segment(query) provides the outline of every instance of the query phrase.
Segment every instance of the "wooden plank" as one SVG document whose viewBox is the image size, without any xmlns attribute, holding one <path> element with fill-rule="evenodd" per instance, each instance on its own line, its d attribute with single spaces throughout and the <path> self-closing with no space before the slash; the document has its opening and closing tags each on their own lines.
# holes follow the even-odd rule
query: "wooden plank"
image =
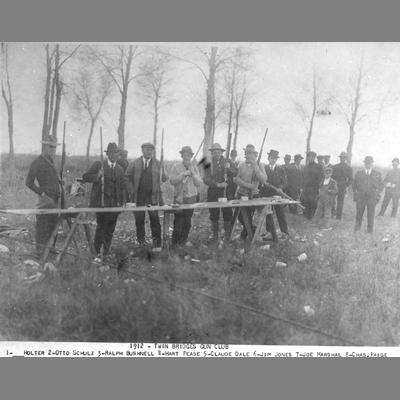
<svg viewBox="0 0 400 400">
<path fill-rule="evenodd" d="M 168 211 L 172 212 L 187 209 L 199 209 L 243 207 L 254 206 L 264 206 L 268 204 L 274 205 L 299 204 L 299 202 L 292 201 L 284 199 L 260 198 L 249 200 L 232 200 L 228 202 L 209 202 L 190 204 L 182 204 L 178 206 L 172 205 L 156 206 L 144 207 L 146 206 L 134 207 L 122 207 L 88 208 L 78 208 L 56 209 L 0 209 L 0 213 L 6 214 L 29 215 L 42 215 L 55 214 L 64 215 L 82 213 L 95 213 L 100 212 L 104 213 L 117 212 L 129 212 L 152 211 Z"/>
<path fill-rule="evenodd" d="M 90 253 L 91 251 L 92 256 L 96 256 L 96 252 L 94 247 L 94 243 L 93 242 L 90 228 L 89 224 L 85 223 L 82 224 L 89 247 Z"/>
<path fill-rule="evenodd" d="M 247 233 L 247 241 L 251 243 L 251 242 L 253 238 L 252 224 L 247 210 L 246 207 L 244 207 L 240 209 L 241 214 L 242 214 L 244 225 L 246 229 Z"/>
</svg>

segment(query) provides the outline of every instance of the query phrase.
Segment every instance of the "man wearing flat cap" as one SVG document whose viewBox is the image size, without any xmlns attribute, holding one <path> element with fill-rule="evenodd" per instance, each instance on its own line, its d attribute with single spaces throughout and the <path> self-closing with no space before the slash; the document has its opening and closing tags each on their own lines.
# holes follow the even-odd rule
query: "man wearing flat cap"
<svg viewBox="0 0 400 400">
<path fill-rule="evenodd" d="M 295 200 L 300 200 L 301 191 L 303 183 L 303 167 L 301 164 L 303 158 L 301 154 L 296 154 L 294 157 L 294 161 L 287 170 L 287 183 L 286 192 L 288 196 Z M 289 209 L 290 213 L 295 214 L 297 213 L 297 204 L 290 204 Z"/>
<path fill-rule="evenodd" d="M 33 161 L 30 167 L 26 180 L 26 186 L 38 195 L 38 201 L 37 208 L 57 208 L 60 195 L 60 179 L 54 162 L 54 158 L 56 153 L 56 148 L 58 144 L 56 136 L 46 135 L 41 142 L 43 145 L 42 150 L 42 154 Z M 57 223 L 58 218 L 56 214 L 36 215 L 36 250 L 39 257 L 43 254 L 48 241 Z"/>
<path fill-rule="evenodd" d="M 397 157 L 392 160 L 392 170 L 388 171 L 386 175 L 384 180 L 385 188 L 385 193 L 380 212 L 377 216 L 383 216 L 391 200 L 392 202 L 392 208 L 391 217 L 396 217 L 399 205 L 400 191 L 400 170 L 399 166 L 400 162 Z"/>
<path fill-rule="evenodd" d="M 151 143 L 145 143 L 141 145 L 142 151 L 142 156 L 130 163 L 125 173 L 128 191 L 130 195 L 130 200 L 138 206 L 150 206 L 163 205 L 160 181 L 165 182 L 167 179 L 161 167 L 159 160 L 154 158 L 154 145 Z M 148 211 L 153 242 L 155 250 L 160 250 L 161 244 L 161 228 L 158 211 Z M 140 245 L 145 245 L 145 212 L 134 212 L 136 227 L 137 240 Z"/>
<path fill-rule="evenodd" d="M 356 173 L 353 183 L 353 188 L 354 200 L 356 203 L 356 216 L 355 231 L 361 230 L 362 220 L 366 208 L 367 210 L 367 232 L 373 234 L 375 210 L 376 205 L 379 200 L 380 194 L 383 188 L 383 181 L 380 173 L 373 168 L 374 161 L 372 156 L 366 156 L 364 160 L 364 168 Z"/>
<path fill-rule="evenodd" d="M 259 184 L 265 184 L 267 180 L 267 177 L 263 166 L 257 164 L 257 155 L 258 153 L 253 144 L 248 144 L 244 149 L 245 161 L 240 163 L 239 162 L 237 176 L 232 180 L 238 185 L 237 193 L 237 197 L 241 198 L 246 195 L 249 199 L 259 197 Z M 247 233 L 241 213 L 239 213 L 239 220 L 243 227 L 240 237 L 244 240 L 247 236 Z M 252 220 L 254 215 L 255 209 L 254 207 L 247 207 L 250 223 L 252 224 Z M 252 225 L 253 232 L 255 231 L 255 227 Z"/>
<path fill-rule="evenodd" d="M 279 158 L 279 152 L 275 150 L 271 150 L 268 154 L 268 164 L 264 168 L 268 179 L 266 185 L 263 185 L 260 190 L 260 195 L 263 197 L 272 197 L 276 195 L 283 195 L 283 190 L 287 185 L 287 179 L 285 171 L 283 167 L 276 165 Z M 275 211 L 279 225 L 281 233 L 288 235 L 289 233 L 285 213 L 285 206 L 279 205 L 274 205 L 273 207 Z M 271 221 L 272 215 L 268 215 L 266 219 L 266 228 L 267 232 L 272 232 L 272 227 L 273 221 Z M 277 189 L 270 187 L 268 184 L 274 185 Z"/>
<path fill-rule="evenodd" d="M 224 150 L 219 143 L 214 143 L 209 150 L 211 153 L 211 162 L 209 168 L 205 169 L 203 182 L 208 186 L 207 197 L 207 202 L 214 202 L 218 201 L 218 198 L 227 198 L 227 194 L 226 192 L 228 184 L 228 174 L 233 175 L 233 173 L 230 169 L 229 161 L 223 156 Z M 218 241 L 219 225 L 219 218 L 222 210 L 224 225 L 225 239 L 229 238 L 230 236 L 232 213 L 232 208 L 210 208 L 209 211 L 212 230 L 212 241 Z"/>
<path fill-rule="evenodd" d="M 303 173 L 303 188 L 301 198 L 302 203 L 305 207 L 304 211 L 304 215 L 307 219 L 312 220 L 316 210 L 317 206 L 317 200 L 319 191 L 319 187 L 324 177 L 324 169 L 322 165 L 315 163 L 316 153 L 310 150 L 307 154 L 307 164 L 304 168 Z"/>
<path fill-rule="evenodd" d="M 119 151 L 116 143 L 108 143 L 107 149 L 105 151 L 107 159 L 102 162 L 98 161 L 94 162 L 88 170 L 82 177 L 83 181 L 93 183 L 90 198 L 90 207 L 118 207 L 123 206 L 126 202 L 125 194 L 126 187 L 123 169 L 117 162 Z M 97 223 L 94 241 L 94 245 L 97 255 L 107 255 L 109 252 L 119 213 L 117 212 L 99 212 L 95 214 Z M 103 202 L 103 192 L 104 194 L 104 205 Z"/>
<path fill-rule="evenodd" d="M 348 187 L 352 184 L 353 178 L 353 172 L 352 168 L 348 165 L 347 160 L 347 153 L 341 152 L 339 156 L 340 163 L 333 165 L 332 179 L 336 181 L 338 188 L 337 198 L 336 200 L 337 204 L 335 210 L 335 201 L 334 201 L 331 214 L 337 218 L 335 219 L 341 220 L 342 216 L 345 195 Z"/>
<path fill-rule="evenodd" d="M 192 163 L 193 152 L 190 146 L 183 146 L 180 152 L 182 158 L 182 162 L 175 163 L 171 169 L 170 178 L 170 182 L 174 187 L 174 203 L 179 204 L 191 204 L 196 203 L 202 181 L 200 174 L 196 165 Z M 174 213 L 174 224 L 172 238 L 172 246 L 183 245 L 186 243 L 191 227 L 191 219 L 193 215 L 193 209 L 186 209 L 184 210 L 180 210 Z"/>
</svg>

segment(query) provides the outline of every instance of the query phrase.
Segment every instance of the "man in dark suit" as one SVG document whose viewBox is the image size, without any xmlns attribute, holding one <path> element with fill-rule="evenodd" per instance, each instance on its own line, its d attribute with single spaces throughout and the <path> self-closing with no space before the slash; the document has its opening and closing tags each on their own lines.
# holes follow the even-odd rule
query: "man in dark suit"
<svg viewBox="0 0 400 400">
<path fill-rule="evenodd" d="M 26 180 L 26 186 L 38 195 L 38 208 L 57 208 L 60 195 L 60 182 L 57 170 L 53 160 L 56 152 L 56 148 L 58 144 L 55 136 L 48 135 L 42 140 L 43 148 L 42 154 L 33 161 L 30 167 Z M 48 241 L 57 223 L 58 218 L 56 214 L 45 214 L 36 216 L 36 250 L 39 258 L 44 251 Z"/>
<path fill-rule="evenodd" d="M 286 192 L 288 196 L 295 200 L 299 200 L 300 198 L 303 181 L 303 168 L 301 162 L 303 158 L 300 153 L 294 156 L 294 163 L 290 165 L 290 167 L 286 170 L 287 178 L 287 183 Z M 290 213 L 295 214 L 297 213 L 297 204 L 290 204 L 289 209 Z"/>
<path fill-rule="evenodd" d="M 132 202 L 138 206 L 162 205 L 161 181 L 164 183 L 167 179 L 162 169 L 158 160 L 154 158 L 154 145 L 151 143 L 144 143 L 142 146 L 142 156 L 130 163 L 125 173 L 128 190 Z M 148 211 L 154 247 L 154 251 L 161 251 L 161 228 L 158 211 Z M 134 214 L 135 218 L 137 239 L 140 245 L 145 244 L 145 212 L 137 212 Z"/>
<path fill-rule="evenodd" d="M 384 181 L 386 187 L 385 192 L 384 198 L 382 203 L 380 212 L 378 216 L 383 216 L 391 200 L 392 200 L 392 208 L 391 217 L 396 217 L 399 205 L 400 191 L 400 170 L 399 166 L 400 162 L 397 157 L 392 160 L 393 169 L 387 172 Z"/>
<path fill-rule="evenodd" d="M 265 166 L 265 171 L 268 179 L 266 184 L 262 187 L 260 193 L 262 197 L 271 197 L 277 195 L 283 196 L 283 190 L 287 185 L 287 180 L 285 171 L 284 167 L 279 166 L 276 164 L 279 158 L 279 152 L 275 150 L 271 150 L 268 154 L 268 165 Z M 281 233 L 288 235 L 288 228 L 286 220 L 285 211 L 285 207 L 282 205 L 274 205 L 273 208 L 275 210 Z M 266 222 L 266 228 L 268 232 L 272 232 L 272 223 L 271 221 L 272 215 L 267 215 Z M 276 187 L 277 189 L 268 186 L 268 183 Z"/>
<path fill-rule="evenodd" d="M 342 216 L 344 201 L 347 189 L 352 183 L 353 179 L 353 172 L 351 167 L 347 163 L 347 153 L 341 152 L 339 156 L 340 161 L 341 162 L 333 166 L 333 170 L 332 177 L 336 182 L 338 187 L 337 202 L 336 210 L 333 202 L 332 212 L 332 216 L 336 216 L 336 219 L 341 220 Z"/>
<path fill-rule="evenodd" d="M 324 175 L 324 169 L 322 165 L 315 162 L 316 152 L 310 151 L 307 155 L 307 164 L 303 170 L 303 188 L 301 198 L 301 200 L 305 208 L 304 211 L 304 215 L 307 219 L 312 220 L 316 210 L 317 206 L 317 202 L 320 184 L 323 179 Z"/>
<path fill-rule="evenodd" d="M 364 160 L 364 169 L 357 172 L 354 179 L 353 184 L 354 201 L 356 202 L 356 216 L 355 231 L 360 230 L 365 209 L 367 207 L 367 229 L 368 233 L 373 233 L 375 210 L 376 205 L 379 200 L 380 193 L 383 188 L 383 183 L 381 175 L 379 172 L 373 169 L 374 159 L 370 156 L 366 156 Z"/>
<path fill-rule="evenodd" d="M 102 162 L 97 160 L 82 177 L 83 181 L 93 183 L 90 199 L 90 207 L 119 207 L 124 205 L 126 201 L 125 196 L 125 182 L 123 170 L 121 166 L 117 164 L 119 150 L 116 143 L 109 143 L 106 151 L 107 159 Z M 96 252 L 100 255 L 102 250 L 104 255 L 108 255 L 119 212 L 98 212 L 96 215 L 97 226 L 94 241 L 94 245 Z M 104 194 L 104 205 L 103 202 L 103 192 Z"/>
</svg>

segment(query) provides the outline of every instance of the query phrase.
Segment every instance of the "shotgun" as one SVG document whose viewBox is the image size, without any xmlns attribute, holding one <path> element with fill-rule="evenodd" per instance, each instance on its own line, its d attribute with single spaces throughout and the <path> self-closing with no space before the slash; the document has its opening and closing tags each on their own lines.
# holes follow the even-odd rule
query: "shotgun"
<svg viewBox="0 0 400 400">
<path fill-rule="evenodd" d="M 100 152 L 101 166 L 100 170 L 101 176 L 101 183 L 100 181 L 101 189 L 101 207 L 104 207 L 104 167 L 103 148 L 102 129 L 102 127 L 100 127 Z"/>
<path fill-rule="evenodd" d="M 64 180 L 64 171 L 66 159 L 66 146 L 65 142 L 66 128 L 66 121 L 64 121 L 63 128 L 63 129 L 62 152 L 60 170 L 59 174 L 60 184 L 61 193 L 60 200 L 60 209 L 64 209 L 66 205 L 65 198 L 65 194 L 64 183 L 63 178 Z"/>
</svg>

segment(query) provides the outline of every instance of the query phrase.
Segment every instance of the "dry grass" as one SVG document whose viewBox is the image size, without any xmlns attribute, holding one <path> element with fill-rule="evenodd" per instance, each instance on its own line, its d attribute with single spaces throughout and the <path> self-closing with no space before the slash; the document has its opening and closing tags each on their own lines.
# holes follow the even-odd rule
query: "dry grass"
<svg viewBox="0 0 400 400">
<path fill-rule="evenodd" d="M 190 232 L 193 246 L 171 253 L 168 259 L 165 254 L 157 257 L 144 257 L 129 256 L 125 264 L 126 270 L 118 274 L 116 268 L 118 259 L 109 259 L 110 270 L 102 272 L 84 257 L 78 260 L 71 256 L 66 257 L 57 273 L 33 284 L 24 283 L 22 278 L 26 271 L 21 264 L 29 257 L 34 247 L 2 238 L 0 242 L 10 247 L 11 255 L 0 255 L 0 309 L 1 335 L 10 340 L 99 341 L 123 342 L 132 341 L 243 343 L 248 344 L 341 345 L 341 343 L 235 307 L 192 292 L 180 290 L 185 287 L 240 303 L 320 329 L 353 341 L 370 345 L 391 346 L 400 344 L 400 323 L 399 280 L 400 260 L 399 221 L 387 217 L 376 219 L 376 231 L 373 237 L 362 232 L 358 236 L 353 235 L 354 204 L 346 198 L 344 222 L 338 223 L 332 222 L 333 230 L 323 231 L 311 226 L 299 216 L 288 215 L 292 239 L 272 246 L 270 250 L 262 250 L 260 244 L 251 255 L 240 254 L 241 245 L 237 243 L 219 249 L 208 245 L 209 223 L 207 212 L 196 213 L 193 219 L 195 228 Z M 16 178 L 11 181 L 5 173 L 1 174 L 1 206 L 33 207 L 35 199 L 23 185 L 27 159 L 18 161 Z M 124 214 L 119 217 L 114 243 L 135 251 L 133 215 Z M 23 219 L 19 217 L 2 217 L 1 223 L 28 227 L 33 234 L 34 219 Z M 83 167 L 77 158 L 74 162 L 76 177 L 81 174 Z M 173 191 L 167 183 L 163 189 L 168 201 Z M 296 257 L 304 251 L 309 259 L 301 264 Z M 307 315 L 303 306 L 310 306 L 315 313 Z M 288 267 L 275 267 L 276 261 L 286 262 Z M 296 235 L 307 237 L 305 242 L 295 240 Z M 195 264 L 186 255 L 201 261 Z M 162 282 L 157 283 L 143 275 Z M 385 236 L 389 242 L 381 242 Z"/>
</svg>

